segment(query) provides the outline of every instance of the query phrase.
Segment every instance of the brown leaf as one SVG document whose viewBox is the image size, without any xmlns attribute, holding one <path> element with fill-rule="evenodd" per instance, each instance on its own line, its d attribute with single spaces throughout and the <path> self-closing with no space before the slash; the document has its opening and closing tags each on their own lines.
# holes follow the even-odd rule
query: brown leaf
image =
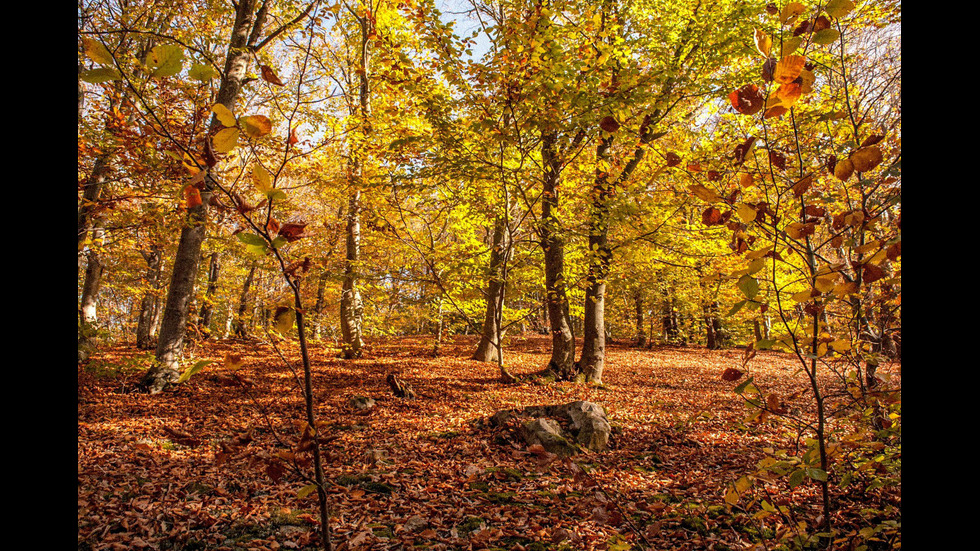
<svg viewBox="0 0 980 551">
<path fill-rule="evenodd" d="M 769 153 L 769 159 L 771 164 L 780 170 L 784 170 L 786 167 L 786 158 L 784 154 L 779 151 L 775 150 L 771 150 Z"/>
<path fill-rule="evenodd" d="M 260 68 L 262 76 L 262 78 L 266 81 L 279 86 L 284 86 L 284 83 L 281 81 L 272 68 L 266 65 L 262 65 Z"/>
<path fill-rule="evenodd" d="M 722 374 L 722 380 L 729 382 L 733 382 L 739 379 L 743 376 L 743 372 L 737 369 L 733 368 L 727 368 Z"/>
<path fill-rule="evenodd" d="M 671 167 L 677 166 L 681 163 L 681 159 L 676 153 L 672 152 L 668 152 L 665 157 L 667 164 L 666 166 Z"/>
<path fill-rule="evenodd" d="M 305 233 L 306 223 L 288 223 L 282 225 L 278 231 L 278 235 L 284 237 L 289 242 L 295 241 L 307 236 L 308 234 Z"/>
<path fill-rule="evenodd" d="M 733 161 L 736 165 L 744 163 L 750 149 L 756 139 L 754 136 L 749 136 L 746 140 L 735 148 L 732 155 Z"/>
<path fill-rule="evenodd" d="M 620 124 L 614 117 L 610 116 L 606 116 L 601 119 L 600 123 L 600 127 L 605 131 L 611 133 L 616 131 L 620 128 Z"/>
<path fill-rule="evenodd" d="M 751 115 L 756 113 L 761 110 L 765 103 L 765 99 L 759 88 L 754 84 L 747 84 L 730 93 L 728 97 L 733 108 L 738 112 L 742 114 Z"/>
<path fill-rule="evenodd" d="M 702 212 L 702 220 L 703 224 L 708 226 L 722 224 L 722 215 L 719 209 L 714 207 L 710 207 Z"/>
</svg>

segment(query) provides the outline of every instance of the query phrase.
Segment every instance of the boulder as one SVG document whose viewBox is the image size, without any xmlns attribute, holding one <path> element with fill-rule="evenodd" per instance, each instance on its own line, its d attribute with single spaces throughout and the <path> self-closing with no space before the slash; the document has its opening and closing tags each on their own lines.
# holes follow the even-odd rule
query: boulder
<svg viewBox="0 0 980 551">
<path fill-rule="evenodd" d="M 603 408 L 594 402 L 577 401 L 566 404 L 538 406 L 498 411 L 487 420 L 490 425 L 499 427 L 516 426 L 516 432 L 527 445 L 540 444 L 548 451 L 560 456 L 574 455 L 581 447 L 593 451 L 602 451 L 608 448 L 611 428 Z"/>
</svg>

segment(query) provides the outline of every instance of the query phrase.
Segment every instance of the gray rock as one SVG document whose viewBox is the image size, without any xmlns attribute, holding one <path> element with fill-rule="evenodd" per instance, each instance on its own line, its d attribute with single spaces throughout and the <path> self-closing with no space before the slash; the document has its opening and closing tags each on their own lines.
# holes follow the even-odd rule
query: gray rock
<svg viewBox="0 0 980 551">
<path fill-rule="evenodd" d="M 355 396 L 349 399 L 350 406 L 358 410 L 366 410 L 370 409 L 374 407 L 376 403 L 374 399 L 369 397 L 359 396 Z"/>
<path fill-rule="evenodd" d="M 578 451 L 576 445 L 594 451 L 602 451 L 607 449 L 611 433 L 611 428 L 603 408 L 599 405 L 591 402 L 578 401 L 566 404 L 549 406 L 531 406 L 521 409 L 499 411 L 489 418 L 488 424 L 503 427 L 516 418 L 518 433 L 528 445 L 539 444 L 552 453 L 563 456 L 571 455 Z M 562 427 L 567 426 L 568 434 Z"/>
</svg>

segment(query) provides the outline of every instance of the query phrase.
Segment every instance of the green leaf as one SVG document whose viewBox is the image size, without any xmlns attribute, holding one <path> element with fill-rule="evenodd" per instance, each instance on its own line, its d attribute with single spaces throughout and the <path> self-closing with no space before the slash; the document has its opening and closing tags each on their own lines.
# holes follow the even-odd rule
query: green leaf
<svg viewBox="0 0 980 551">
<path fill-rule="evenodd" d="M 789 478 L 790 487 L 794 488 L 802 483 L 806 475 L 805 471 L 801 469 L 797 469 L 792 472 Z"/>
<path fill-rule="evenodd" d="M 744 275 L 738 280 L 737 286 L 748 299 L 753 299 L 759 293 L 759 284 L 757 279 L 748 275 Z"/>
<path fill-rule="evenodd" d="M 85 55 L 93 61 L 102 65 L 114 66 L 114 58 L 105 46 L 99 41 L 93 38 L 88 38 L 86 37 L 82 39 Z"/>
<path fill-rule="evenodd" d="M 745 305 L 747 301 L 743 300 L 736 303 L 735 304 L 728 313 L 727 316 L 731 316 L 738 312 Z"/>
<path fill-rule="evenodd" d="M 825 45 L 831 44 L 837 41 L 841 35 L 836 29 L 828 28 L 827 29 L 823 29 L 813 34 L 812 39 L 813 42 L 818 44 Z"/>
<path fill-rule="evenodd" d="M 827 481 L 827 473 L 821 469 L 815 468 L 807 468 L 806 473 L 809 478 L 822 482 Z"/>
<path fill-rule="evenodd" d="M 237 236 L 238 240 L 248 245 L 260 246 L 264 246 L 267 244 L 264 238 L 258 235 L 250 233 L 238 233 Z"/>
<path fill-rule="evenodd" d="M 833 17 L 838 18 L 844 17 L 854 9 L 855 5 L 851 0 L 830 0 L 825 7 L 826 12 Z"/>
<path fill-rule="evenodd" d="M 179 46 L 173 45 L 158 45 L 152 49 L 147 59 L 147 65 L 151 72 L 151 76 L 155 78 L 163 78 L 175 75 L 181 71 L 183 64 L 184 52 Z"/>
<path fill-rule="evenodd" d="M 211 65 L 196 63 L 194 63 L 188 73 L 191 78 L 203 82 L 205 82 L 214 78 L 217 76 L 217 72 Z"/>
<path fill-rule="evenodd" d="M 190 377 L 199 372 L 207 365 L 214 362 L 211 360 L 201 360 L 196 363 L 182 373 L 178 380 L 178 383 L 183 383 L 190 379 Z"/>
<path fill-rule="evenodd" d="M 734 390 L 735 393 L 740 394 L 745 391 L 748 386 L 752 384 L 754 377 L 750 377 L 737 386 Z"/>
<path fill-rule="evenodd" d="M 117 80 L 121 80 L 121 76 L 115 69 L 107 68 L 96 68 L 98 69 L 87 70 L 79 74 L 79 78 L 85 82 L 95 84 Z"/>
<path fill-rule="evenodd" d="M 297 493 L 297 498 L 304 498 L 316 490 L 317 487 L 316 484 L 310 484 L 301 488 Z"/>
</svg>

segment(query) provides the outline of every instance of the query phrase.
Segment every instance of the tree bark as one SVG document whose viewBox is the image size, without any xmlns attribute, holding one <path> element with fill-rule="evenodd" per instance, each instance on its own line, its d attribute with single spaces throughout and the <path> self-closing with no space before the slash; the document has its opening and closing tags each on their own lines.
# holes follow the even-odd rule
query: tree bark
<svg viewBox="0 0 980 551">
<path fill-rule="evenodd" d="M 576 374 L 574 359 L 575 345 L 569 310 L 564 271 L 564 240 L 558 214 L 559 201 L 558 188 L 560 181 L 561 161 L 558 154 L 557 133 L 545 131 L 542 135 L 542 156 L 544 171 L 540 236 L 544 257 L 548 313 L 552 337 L 552 354 L 546 369 L 560 380 L 573 380 Z"/>
<path fill-rule="evenodd" d="M 363 352 L 362 319 L 363 307 L 357 284 L 360 256 L 360 227 L 361 191 L 365 183 L 366 142 L 371 132 L 370 126 L 371 120 L 370 74 L 371 66 L 370 37 L 374 31 L 372 13 L 357 17 L 361 33 L 360 52 L 357 113 L 360 117 L 359 139 L 364 142 L 351 145 L 351 183 L 346 230 L 346 259 L 342 289 L 340 318 L 342 338 L 342 356 L 346 359 L 359 358 Z"/>
<path fill-rule="evenodd" d="M 254 279 L 257 267 L 257 261 L 253 260 L 251 266 L 244 282 L 239 300 L 235 324 L 235 335 L 240 338 L 248 338 L 248 333 L 246 315 L 248 307 L 248 295 Z"/>
<path fill-rule="evenodd" d="M 149 249 L 140 251 L 147 264 L 146 280 L 147 288 L 144 292 L 141 302 L 136 333 L 136 344 L 139 349 L 149 349 L 152 345 L 152 335 L 154 327 L 154 316 L 158 300 L 159 281 L 161 274 L 162 261 L 159 246 L 153 244 Z"/>
<path fill-rule="evenodd" d="M 647 341 L 647 337 L 645 332 L 644 321 L 645 310 L 644 305 L 644 298 L 642 290 L 643 289 L 637 288 L 634 292 L 633 296 L 635 308 L 636 324 L 636 333 L 634 345 L 638 347 L 642 347 L 646 345 Z"/>
<path fill-rule="evenodd" d="M 83 361 L 87 360 L 92 350 L 95 335 L 97 318 L 97 303 L 98 293 L 101 286 L 104 269 L 98 248 L 103 238 L 103 229 L 97 226 L 91 230 L 94 236 L 93 243 L 87 253 L 87 264 L 80 302 L 79 313 L 78 350 L 78 360 Z"/>
<path fill-rule="evenodd" d="M 609 208 L 608 202 L 611 195 L 607 171 L 608 155 L 613 139 L 610 135 L 602 135 L 596 151 L 597 165 L 590 212 L 590 222 L 589 245 L 591 253 L 587 282 L 584 311 L 583 349 L 578 365 L 578 369 L 586 382 L 600 384 L 604 367 L 606 336 L 604 313 L 606 285 L 612 253 L 608 243 Z"/>
<path fill-rule="evenodd" d="M 213 190 L 212 180 L 209 176 L 205 181 L 206 189 L 201 192 L 202 204 L 189 208 L 186 223 L 182 229 L 175 257 L 172 275 L 158 340 L 155 365 L 149 369 L 142 379 L 142 386 L 151 393 L 159 393 L 179 379 L 179 362 L 183 347 L 189 306 L 193 297 L 194 281 L 196 277 L 208 219 L 207 207 Z M 234 112 L 235 102 L 247 73 L 248 62 L 253 53 L 249 47 L 249 35 L 263 24 L 262 18 L 256 18 L 256 0 L 239 0 L 236 6 L 236 16 L 226 56 L 224 71 L 217 95 L 217 102 Z M 210 124 L 208 137 L 222 125 L 214 116 Z"/>
<path fill-rule="evenodd" d="M 208 278 L 208 284 L 203 302 L 200 311 L 198 325 L 205 335 L 210 335 L 210 325 L 212 317 L 214 304 L 214 299 L 217 289 L 217 282 L 220 270 L 220 253 L 216 251 L 210 255 Z"/>
<path fill-rule="evenodd" d="M 487 277 L 486 306 L 483 326 L 478 345 L 471 359 L 483 362 L 498 361 L 502 351 L 496 344 L 498 336 L 502 333 L 502 306 L 505 289 L 505 275 L 503 271 L 505 263 L 509 257 L 511 249 L 505 217 L 499 215 L 495 221 Z"/>
</svg>

